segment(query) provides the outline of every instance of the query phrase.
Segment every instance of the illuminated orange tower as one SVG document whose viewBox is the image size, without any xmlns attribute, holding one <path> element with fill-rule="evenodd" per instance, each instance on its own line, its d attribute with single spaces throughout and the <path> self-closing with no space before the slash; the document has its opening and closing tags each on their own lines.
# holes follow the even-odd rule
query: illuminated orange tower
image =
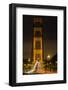
<svg viewBox="0 0 68 90">
<path fill-rule="evenodd" d="M 33 20 L 33 26 L 34 24 L 33 29 L 33 61 L 35 64 L 36 60 L 40 59 L 39 60 L 41 63 L 43 59 L 43 43 L 42 39 L 43 41 L 42 37 L 43 39 L 42 35 L 43 37 L 42 32 L 42 18 L 40 17 L 34 17 Z"/>
</svg>

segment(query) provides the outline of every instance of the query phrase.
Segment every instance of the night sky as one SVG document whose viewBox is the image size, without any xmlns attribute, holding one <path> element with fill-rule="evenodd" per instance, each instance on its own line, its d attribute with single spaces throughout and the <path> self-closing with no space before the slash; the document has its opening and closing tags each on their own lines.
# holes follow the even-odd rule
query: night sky
<svg viewBox="0 0 68 90">
<path fill-rule="evenodd" d="M 44 59 L 46 59 L 47 55 L 50 55 L 52 58 L 57 52 L 57 17 L 55 16 L 39 16 L 37 17 L 41 17 L 43 21 L 43 26 L 42 24 L 43 32 L 43 39 L 44 43 L 43 41 L 44 45 L 43 44 L 44 47 Z M 32 42 L 33 36 L 32 38 L 33 34 L 33 18 L 36 16 L 28 15 L 23 15 L 23 45 L 24 51 L 23 49 L 24 59 L 31 58 L 32 52 Z"/>
</svg>

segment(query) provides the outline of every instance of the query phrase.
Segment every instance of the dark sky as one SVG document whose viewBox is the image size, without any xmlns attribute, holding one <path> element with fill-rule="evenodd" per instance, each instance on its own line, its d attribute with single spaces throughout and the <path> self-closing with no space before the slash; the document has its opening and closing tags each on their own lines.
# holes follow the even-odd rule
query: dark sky
<svg viewBox="0 0 68 90">
<path fill-rule="evenodd" d="M 44 46 L 43 44 L 44 48 L 44 60 L 48 54 L 52 57 L 53 56 L 57 53 L 57 17 L 55 16 L 39 16 L 37 17 L 42 17 L 43 23 L 42 27 L 43 29 L 43 34 Z M 23 15 L 23 43 L 24 47 L 23 45 L 24 51 L 23 49 L 24 55 L 25 60 L 26 58 L 30 58 L 32 54 L 32 40 L 33 36 L 32 38 L 33 32 L 33 18 L 36 16 L 28 15 Z"/>
</svg>

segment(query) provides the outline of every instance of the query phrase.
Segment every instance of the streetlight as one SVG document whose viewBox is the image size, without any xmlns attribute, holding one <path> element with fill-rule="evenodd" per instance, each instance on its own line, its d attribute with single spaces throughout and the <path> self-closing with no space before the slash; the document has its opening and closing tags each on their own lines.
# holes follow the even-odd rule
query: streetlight
<svg viewBox="0 0 68 90">
<path fill-rule="evenodd" d="M 50 60 L 51 56 L 49 55 L 47 55 L 47 60 Z"/>
<path fill-rule="evenodd" d="M 47 55 L 47 60 L 49 61 L 51 57 L 50 55 Z M 49 67 L 51 72 L 51 63 L 50 65 L 48 61 L 48 69 Z"/>
<path fill-rule="evenodd" d="M 31 61 L 29 57 L 28 60 L 29 63 Z"/>
</svg>

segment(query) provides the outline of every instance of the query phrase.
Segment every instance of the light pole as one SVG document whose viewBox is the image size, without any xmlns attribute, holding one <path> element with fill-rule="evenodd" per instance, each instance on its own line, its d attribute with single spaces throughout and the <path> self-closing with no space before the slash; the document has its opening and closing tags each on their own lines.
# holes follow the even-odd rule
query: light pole
<svg viewBox="0 0 68 90">
<path fill-rule="evenodd" d="M 29 57 L 28 60 L 29 63 L 31 61 Z"/>
<path fill-rule="evenodd" d="M 47 60 L 50 60 L 51 56 L 49 55 L 47 55 Z"/>
<path fill-rule="evenodd" d="M 51 65 L 48 61 L 49 61 L 51 57 L 48 53 L 47 57 L 48 66 L 48 70 L 50 68 L 51 71 Z M 49 67 L 49 65 L 50 65 L 50 66 Z"/>
</svg>

